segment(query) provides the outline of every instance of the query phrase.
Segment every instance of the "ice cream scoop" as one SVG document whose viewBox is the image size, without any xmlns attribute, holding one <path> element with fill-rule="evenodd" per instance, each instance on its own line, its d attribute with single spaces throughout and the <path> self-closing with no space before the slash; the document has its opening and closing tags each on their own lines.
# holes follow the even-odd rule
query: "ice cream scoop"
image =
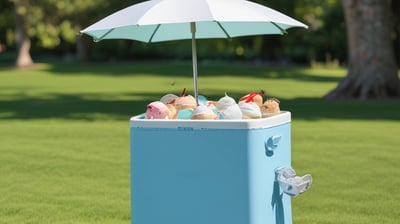
<svg viewBox="0 0 400 224">
<path fill-rule="evenodd" d="M 185 109 L 195 109 L 197 107 L 197 103 L 195 98 L 193 96 L 189 95 L 185 96 L 183 96 L 176 98 L 174 104 L 176 108 L 177 111 Z"/>
<path fill-rule="evenodd" d="M 260 108 L 262 113 L 262 117 L 267 117 L 275 115 L 280 114 L 280 105 L 279 107 L 280 102 L 278 99 L 274 98 L 270 98 L 266 100 Z"/>
<path fill-rule="evenodd" d="M 166 119 L 170 118 L 168 116 L 170 112 L 168 108 L 165 104 L 160 101 L 154 101 L 156 102 L 151 102 L 151 103 L 147 105 L 146 116 L 149 119 Z"/>
<path fill-rule="evenodd" d="M 204 105 L 200 105 L 195 109 L 193 111 L 191 117 L 191 119 L 196 120 L 202 120 L 209 119 L 214 120 L 217 118 L 217 114 L 210 108 Z"/>
<path fill-rule="evenodd" d="M 261 111 L 259 106 L 254 102 L 244 103 L 246 102 L 242 102 L 238 104 L 243 115 L 242 116 L 243 119 L 256 119 L 261 118 Z"/>
<path fill-rule="evenodd" d="M 226 93 L 225 96 L 221 98 L 217 101 L 216 106 L 217 111 L 221 112 L 227 109 L 228 107 L 236 104 L 236 102 L 233 98 L 228 96 Z"/>
<path fill-rule="evenodd" d="M 258 92 L 252 92 L 244 96 L 239 99 L 239 103 L 245 102 L 246 103 L 254 102 L 255 103 L 259 106 L 261 106 L 263 103 L 263 97 L 264 91 L 262 90 Z"/>
<path fill-rule="evenodd" d="M 174 94 L 167 94 L 165 95 L 164 96 L 160 98 L 160 101 L 164 103 L 165 104 L 173 104 L 176 98 L 177 100 L 178 96 Z"/>
</svg>

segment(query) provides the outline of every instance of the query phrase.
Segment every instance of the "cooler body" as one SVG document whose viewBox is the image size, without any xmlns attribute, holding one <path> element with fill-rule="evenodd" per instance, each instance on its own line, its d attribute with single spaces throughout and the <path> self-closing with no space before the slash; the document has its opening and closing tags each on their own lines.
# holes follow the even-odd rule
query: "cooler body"
<svg viewBox="0 0 400 224">
<path fill-rule="evenodd" d="M 131 168 L 132 224 L 153 224 L 157 223 L 180 224 L 219 224 L 223 223 L 236 224 L 254 224 L 279 223 L 292 224 L 292 218 L 290 197 L 282 192 L 276 180 L 275 168 L 291 166 L 291 143 L 290 112 L 285 112 L 273 117 L 255 120 L 244 120 L 228 122 L 222 121 L 177 121 L 145 120 L 138 116 L 131 119 L 130 137 L 131 143 Z"/>
</svg>

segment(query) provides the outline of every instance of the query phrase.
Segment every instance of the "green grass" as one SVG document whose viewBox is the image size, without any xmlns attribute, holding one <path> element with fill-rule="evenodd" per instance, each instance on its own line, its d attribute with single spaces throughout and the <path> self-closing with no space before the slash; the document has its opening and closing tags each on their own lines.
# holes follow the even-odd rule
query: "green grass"
<svg viewBox="0 0 400 224">
<path fill-rule="evenodd" d="M 153 63 L 99 64 L 43 64 L 34 70 L 14 70 L 10 68 L 0 68 L 0 223 L 130 223 L 129 118 L 144 111 L 147 103 L 158 99 L 166 93 L 178 93 L 185 87 L 192 93 L 192 70 L 190 62 L 177 62 L 169 63 L 157 62 Z M 400 101 L 325 101 L 320 98 L 334 87 L 346 73 L 344 69 L 308 68 L 276 68 L 259 65 L 208 63 L 199 64 L 199 92 L 211 99 L 217 99 L 226 93 L 237 98 L 250 91 L 264 89 L 268 95 L 281 99 L 281 109 L 292 111 L 292 163 L 299 175 L 311 173 L 315 179 L 311 190 L 293 200 L 293 224 L 332 223 L 366 224 L 371 223 L 397 223 L 400 216 L 400 155 L 399 151 L 400 115 Z"/>
</svg>

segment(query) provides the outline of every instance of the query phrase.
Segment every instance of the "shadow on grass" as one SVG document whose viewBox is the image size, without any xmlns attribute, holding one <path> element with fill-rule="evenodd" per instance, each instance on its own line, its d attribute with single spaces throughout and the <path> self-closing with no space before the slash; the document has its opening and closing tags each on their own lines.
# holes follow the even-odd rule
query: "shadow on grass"
<svg viewBox="0 0 400 224">
<path fill-rule="evenodd" d="M 321 119 L 366 120 L 385 120 L 400 121 L 400 100 L 367 101 L 353 100 L 329 101 L 317 98 L 297 98 L 290 100 L 283 100 L 282 105 L 282 110 L 287 110 L 292 112 L 292 118 L 297 119 L 316 120 Z"/>
<path fill-rule="evenodd" d="M 159 61 L 152 62 L 112 63 L 104 63 L 100 64 L 92 63 L 74 63 L 72 67 L 69 63 L 53 63 L 47 70 L 53 74 L 58 75 L 85 75 L 90 74 L 102 76 L 125 76 L 148 75 L 183 77 L 192 77 L 192 72 L 193 70 L 191 61 L 173 61 L 171 62 Z M 199 77 L 238 76 L 248 75 L 250 77 L 256 77 L 274 79 L 274 78 L 287 79 L 292 79 L 305 81 L 328 82 L 338 82 L 341 78 L 337 77 L 327 76 L 323 74 L 317 75 L 311 75 L 306 73 L 307 68 L 295 67 L 276 67 L 263 64 L 236 62 L 200 62 L 198 65 L 198 69 Z"/>
<path fill-rule="evenodd" d="M 106 95 L 83 96 L 77 95 L 53 95 L 45 99 L 41 98 L 21 97 L 11 100 L 0 100 L 0 120 L 11 120 L 16 119 L 20 120 L 41 119 L 89 120 L 87 121 L 104 120 L 129 120 L 130 117 L 144 112 L 147 104 L 152 101 L 159 99 L 162 93 L 154 93 L 141 96 L 140 100 L 115 100 Z M 372 120 L 385 120 L 400 121 L 400 101 L 327 101 L 315 98 L 297 98 L 295 99 L 281 99 L 281 110 L 292 111 L 292 119 L 299 119 L 312 120 L 327 119 Z M 241 93 L 232 93 L 232 97 L 237 98 L 241 96 Z M 207 96 L 211 99 L 217 99 L 221 96 Z M 127 96 L 128 98 L 133 96 Z"/>
</svg>

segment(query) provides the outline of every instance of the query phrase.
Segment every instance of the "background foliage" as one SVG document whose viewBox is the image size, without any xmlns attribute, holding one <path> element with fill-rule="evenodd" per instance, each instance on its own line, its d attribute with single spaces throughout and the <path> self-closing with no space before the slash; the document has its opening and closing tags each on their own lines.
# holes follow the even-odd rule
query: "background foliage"
<svg viewBox="0 0 400 224">
<path fill-rule="evenodd" d="M 272 61 L 284 63 L 305 63 L 316 61 L 332 63 L 346 62 L 346 48 L 345 25 L 340 0 L 329 0 L 325 1 L 311 0 L 259 0 L 258 2 L 278 10 L 309 25 L 309 29 L 291 29 L 286 36 L 267 36 L 236 38 L 229 40 L 219 39 L 199 41 L 198 46 L 199 50 L 198 55 L 200 59 L 235 59 Z M 14 59 L 15 50 L 13 13 L 14 9 L 13 2 L 18 1 L 23 3 L 24 7 L 17 10 L 23 10 L 28 18 L 29 27 L 28 32 L 32 40 L 32 55 L 34 59 L 39 60 L 57 57 L 75 59 L 76 43 L 79 31 L 94 22 L 113 12 L 140 1 L 136 0 L 122 0 L 117 2 L 109 0 L 88 0 L 84 1 L 74 0 L 59 1 L 55 0 L 6 0 L 0 2 L 0 53 L 0 61 Z M 122 40 L 111 40 L 93 44 L 89 37 L 84 36 L 85 40 L 91 51 L 92 60 L 120 60 L 166 58 L 174 58 L 181 59 L 190 57 L 190 42 L 182 41 L 155 44 L 146 44 L 134 41 Z"/>
<path fill-rule="evenodd" d="M 320 62 L 337 64 L 346 62 L 347 58 L 345 25 L 342 7 L 339 0 L 328 0 L 324 1 L 314 0 L 258 0 L 258 2 L 273 8 L 297 19 L 309 25 L 309 29 L 289 29 L 289 35 L 282 36 L 269 36 L 236 38 L 230 41 L 226 40 L 204 40 L 199 43 L 199 59 L 232 59 L 273 61 L 282 63 L 295 62 L 299 63 Z M 15 59 L 14 22 L 14 1 L 22 2 L 25 7 L 21 8 L 28 17 L 29 34 L 32 39 L 32 54 L 35 60 L 56 56 L 60 58 L 76 59 L 76 41 L 80 30 L 111 13 L 142 0 L 122 0 L 117 2 L 109 0 L 88 0 L 84 1 L 74 0 L 59 1 L 55 0 L 6 0 L 0 2 L 0 61 Z M 181 41 L 158 44 L 146 44 L 134 41 L 124 40 L 111 40 L 99 43 L 94 45 L 89 37 L 84 36 L 91 51 L 91 60 L 122 60 L 158 58 L 190 58 L 190 50 L 189 43 Z M 400 5 L 397 1 L 392 1 L 393 17 L 393 37 L 397 58 L 400 50 L 400 25 L 398 12 Z"/>
</svg>

